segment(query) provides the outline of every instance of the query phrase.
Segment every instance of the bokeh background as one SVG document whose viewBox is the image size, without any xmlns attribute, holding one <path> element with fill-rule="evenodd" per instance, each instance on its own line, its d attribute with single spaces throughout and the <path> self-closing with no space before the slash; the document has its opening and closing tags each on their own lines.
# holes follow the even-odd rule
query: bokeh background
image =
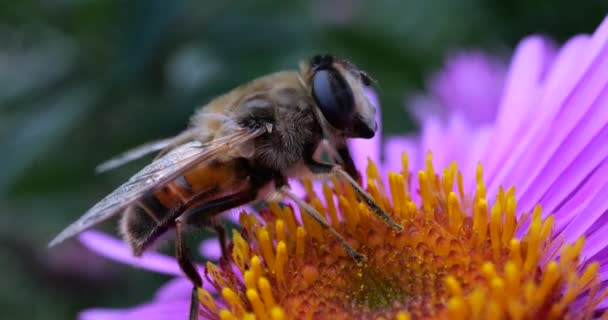
<svg viewBox="0 0 608 320">
<path fill-rule="evenodd" d="M 148 160 L 139 161 L 103 175 L 94 175 L 95 165 L 115 154 L 146 141 L 174 135 L 184 128 L 193 110 L 214 96 L 255 77 L 277 70 L 296 68 L 299 60 L 315 53 L 331 52 L 352 59 L 377 79 L 386 133 L 415 132 L 416 127 L 407 111 L 406 96 L 424 90 L 430 74 L 441 67 L 444 57 L 452 51 L 464 48 L 480 48 L 507 59 L 518 40 L 531 33 L 541 33 L 561 41 L 574 34 L 592 32 L 608 11 L 608 1 L 530 0 L 492 1 L 472 0 L 380 1 L 340 0 L 232 2 L 228 1 L 96 0 L 21 0 L 0 2 L 0 319 L 73 319 L 78 311 L 91 306 L 124 307 L 140 303 L 152 297 L 154 289 L 167 278 L 117 264 L 91 254 L 73 240 L 48 251 L 46 244 L 56 233 L 133 173 Z M 115 230 L 114 221 L 100 227 L 111 232 Z M 207 235 L 201 233 L 192 235 L 196 240 Z"/>
</svg>

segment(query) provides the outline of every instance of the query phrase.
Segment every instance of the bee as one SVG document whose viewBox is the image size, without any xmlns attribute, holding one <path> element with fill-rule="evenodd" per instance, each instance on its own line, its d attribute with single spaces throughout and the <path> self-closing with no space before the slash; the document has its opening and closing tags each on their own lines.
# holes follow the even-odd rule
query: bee
<svg viewBox="0 0 608 320">
<path fill-rule="evenodd" d="M 219 235 L 223 256 L 227 258 L 224 229 L 212 219 L 223 212 L 255 201 L 282 198 L 291 199 L 324 228 L 332 232 L 352 258 L 359 263 L 366 257 L 358 252 L 311 206 L 290 191 L 288 184 L 288 178 L 319 178 L 333 175 L 351 185 L 360 199 L 398 233 L 403 228 L 391 219 L 357 182 L 360 178 L 346 143 L 347 138 L 373 138 L 377 129 L 374 107 L 368 100 L 363 90 L 370 85 L 370 78 L 349 61 L 328 55 L 318 55 L 307 61 L 301 62 L 299 70 L 277 72 L 254 80 L 214 99 L 195 113 L 187 130 L 174 137 L 143 145 L 102 164 L 98 169 L 103 172 L 150 153 L 161 151 L 155 160 L 95 205 L 59 234 L 48 246 L 53 246 L 111 217 L 121 214 L 120 229 L 134 256 L 139 256 L 162 235 L 173 228 L 176 232 L 176 258 L 183 272 L 193 284 L 193 290 L 190 319 L 197 319 L 198 301 L 196 289 L 202 287 L 202 280 L 191 259 L 184 238 L 185 227 L 215 227 Z"/>
</svg>

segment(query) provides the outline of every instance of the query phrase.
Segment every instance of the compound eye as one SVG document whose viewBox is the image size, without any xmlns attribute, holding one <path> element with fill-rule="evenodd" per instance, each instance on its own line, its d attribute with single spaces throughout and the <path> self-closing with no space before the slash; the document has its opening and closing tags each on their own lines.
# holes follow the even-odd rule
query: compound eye
<svg viewBox="0 0 608 320">
<path fill-rule="evenodd" d="M 343 130 L 350 127 L 353 121 L 354 115 L 354 99 L 352 91 L 350 87 L 343 77 L 336 71 L 332 69 L 324 69 L 316 72 L 313 77 L 312 86 L 312 92 L 314 99 L 327 121 L 336 129 Z"/>
</svg>

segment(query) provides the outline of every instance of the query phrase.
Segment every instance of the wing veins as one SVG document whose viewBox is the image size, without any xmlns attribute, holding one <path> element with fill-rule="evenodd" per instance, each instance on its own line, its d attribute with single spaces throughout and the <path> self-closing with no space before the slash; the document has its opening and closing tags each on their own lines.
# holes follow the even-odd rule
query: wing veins
<svg viewBox="0 0 608 320">
<path fill-rule="evenodd" d="M 138 199 L 144 194 L 152 190 L 163 186 L 194 167 L 212 159 L 221 153 L 227 152 L 247 141 L 257 137 L 266 132 L 263 127 L 255 130 L 243 129 L 237 131 L 233 134 L 205 143 L 195 141 L 184 144 L 175 148 L 157 160 L 145 167 L 83 214 L 80 218 L 66 228 L 50 242 L 49 247 L 53 246 L 95 225 L 112 217 Z"/>
</svg>

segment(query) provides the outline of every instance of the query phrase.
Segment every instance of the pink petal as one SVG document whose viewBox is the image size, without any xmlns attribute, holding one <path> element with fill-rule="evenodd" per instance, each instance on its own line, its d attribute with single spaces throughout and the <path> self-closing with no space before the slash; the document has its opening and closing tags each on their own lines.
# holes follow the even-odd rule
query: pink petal
<svg viewBox="0 0 608 320">
<path fill-rule="evenodd" d="M 210 260 L 218 260 L 221 256 L 221 249 L 218 238 L 216 237 L 212 237 L 212 238 L 204 240 L 203 240 L 199 246 L 199 251 L 201 255 Z"/>
<path fill-rule="evenodd" d="M 581 129 L 574 133 L 564 141 L 554 158 L 532 185 L 529 192 L 524 194 L 521 198 L 522 209 L 530 207 L 535 203 L 540 203 L 550 212 L 554 212 L 559 204 L 568 201 L 571 193 L 577 191 L 587 178 L 601 162 L 608 158 L 608 123 L 593 139 L 586 137 L 594 132 L 594 120 L 603 118 L 599 115 L 581 123 Z M 606 104 L 599 108 L 605 110 L 604 121 L 608 121 L 608 94 Z M 580 213 L 576 211 L 562 212 L 562 214 L 574 216 Z M 595 195 L 598 190 L 591 190 L 584 195 L 591 197 Z M 545 195 L 539 200 L 541 194 Z"/>
<path fill-rule="evenodd" d="M 531 147 L 533 151 L 528 153 L 520 163 L 520 167 L 527 163 L 527 168 L 518 172 L 522 176 L 518 185 L 524 193 L 529 186 L 532 193 L 527 200 L 532 201 L 537 200 L 542 191 L 546 190 L 563 168 L 570 163 L 602 128 L 608 124 L 608 110 L 607 106 L 608 98 L 604 89 L 608 83 L 605 76 L 608 71 L 608 33 L 606 33 L 607 39 L 604 53 L 595 59 L 594 65 L 589 69 L 579 83 L 577 88 L 573 88 L 571 93 L 563 103 L 557 104 L 562 107 L 554 120 L 547 127 Z"/>
<path fill-rule="evenodd" d="M 401 156 L 404 151 L 408 154 L 409 170 L 417 170 L 421 167 L 417 160 L 421 157 L 418 153 L 417 137 L 413 136 L 408 137 L 394 136 L 390 136 L 386 138 L 384 145 L 384 162 L 383 166 L 384 176 L 388 171 L 401 172 L 402 170 L 402 160 Z"/>
<path fill-rule="evenodd" d="M 174 258 L 151 251 L 147 251 L 140 257 L 134 257 L 130 249 L 121 241 L 103 233 L 95 231 L 88 231 L 83 233 L 79 236 L 79 240 L 87 247 L 93 251 L 101 255 L 116 261 L 151 271 L 172 275 L 181 276 L 182 273 Z"/>
<path fill-rule="evenodd" d="M 498 114 L 494 132 L 490 140 L 490 147 L 486 151 L 483 160 L 486 176 L 488 180 L 504 181 L 504 171 L 508 169 L 505 163 L 507 157 L 513 154 L 515 148 L 524 148 L 525 144 L 521 142 L 521 138 L 532 119 L 529 115 L 533 110 L 539 98 L 538 89 L 553 56 L 552 49 L 546 40 L 538 37 L 531 37 L 522 41 L 518 47 L 512 61 L 506 83 L 502 102 Z M 490 190 L 495 190 L 499 186 L 493 186 Z M 519 144 L 514 144 L 515 140 Z"/>
<path fill-rule="evenodd" d="M 155 295 L 155 301 L 189 301 L 191 294 L 193 285 L 188 279 L 184 278 L 175 278 L 162 285 L 157 291 Z M 215 292 L 215 290 L 212 291 Z"/>
<path fill-rule="evenodd" d="M 529 158 L 533 152 L 529 152 L 530 150 L 534 151 L 544 145 L 539 145 L 541 138 L 546 135 L 555 118 L 559 112 L 568 96 L 569 96 L 583 71 L 580 67 L 580 62 L 581 56 L 586 50 L 588 42 L 587 37 L 579 36 L 571 40 L 560 50 L 553 67 L 550 71 L 545 82 L 538 108 L 541 112 L 530 114 L 534 121 L 526 129 L 521 138 L 521 145 L 518 149 L 516 156 L 512 156 L 520 166 L 527 162 L 525 156 Z M 532 174 L 528 170 L 535 168 L 538 163 L 535 158 L 535 162 L 529 164 L 527 170 L 523 171 L 519 168 L 513 168 L 512 174 L 507 174 L 508 184 L 518 184 L 521 189 L 525 181 Z"/>
<path fill-rule="evenodd" d="M 608 175 L 608 160 L 605 160 L 603 164 L 592 173 L 585 185 L 578 190 L 576 195 L 572 199 L 564 208 L 562 215 L 568 217 L 572 217 L 565 228 L 561 233 L 565 238 L 566 241 L 572 242 L 581 236 L 586 234 L 589 229 L 608 209 L 608 182 L 605 180 Z M 591 255 L 608 246 L 604 232 L 595 230 L 592 235 L 588 236 L 589 239 L 585 247 L 585 251 Z"/>
<path fill-rule="evenodd" d="M 459 113 L 463 114 L 468 122 L 476 126 L 494 121 L 499 103 L 503 90 L 506 68 L 499 60 L 478 51 L 465 51 L 452 54 L 448 57 L 444 68 L 431 80 L 431 92 L 441 100 L 441 104 L 448 110 L 448 114 Z"/>
<path fill-rule="evenodd" d="M 85 310 L 78 315 L 78 320 L 136 320 L 140 319 L 144 320 L 163 320 L 184 319 L 188 319 L 190 301 L 188 300 L 149 303 L 128 309 L 105 309 L 101 308 Z"/>
</svg>

